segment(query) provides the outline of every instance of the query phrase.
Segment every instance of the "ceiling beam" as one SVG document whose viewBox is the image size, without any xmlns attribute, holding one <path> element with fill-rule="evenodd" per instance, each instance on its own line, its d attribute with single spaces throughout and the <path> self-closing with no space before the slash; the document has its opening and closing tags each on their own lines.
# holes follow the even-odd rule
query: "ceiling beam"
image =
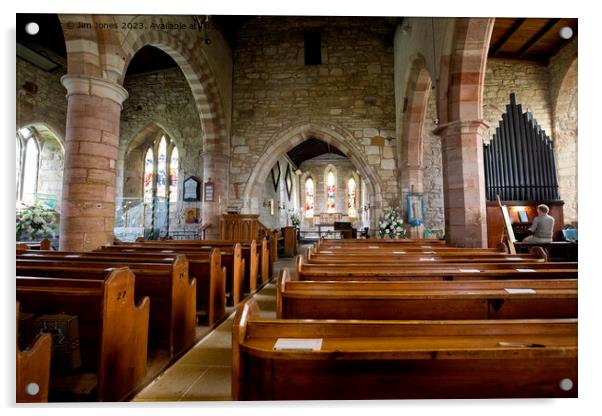
<svg viewBox="0 0 602 416">
<path fill-rule="evenodd" d="M 556 18 L 554 19 L 549 19 L 547 23 L 524 45 L 517 53 L 519 58 L 523 58 L 527 52 L 562 19 Z"/>
<path fill-rule="evenodd" d="M 520 18 L 515 21 L 512 25 L 498 40 L 492 48 L 490 48 L 490 54 L 493 55 L 497 54 L 498 52 L 504 45 L 512 36 L 516 32 L 526 19 L 524 18 Z"/>
</svg>

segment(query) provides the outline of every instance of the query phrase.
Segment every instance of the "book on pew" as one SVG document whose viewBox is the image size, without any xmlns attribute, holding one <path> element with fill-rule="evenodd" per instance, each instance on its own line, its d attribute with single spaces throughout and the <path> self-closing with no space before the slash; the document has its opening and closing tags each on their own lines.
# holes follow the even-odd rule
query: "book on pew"
<svg viewBox="0 0 602 416">
<path fill-rule="evenodd" d="M 504 289 L 507 293 L 512 294 L 534 294 L 537 292 L 533 289 L 529 288 L 506 288 Z"/>
<path fill-rule="evenodd" d="M 318 351 L 321 349 L 322 339 L 312 339 L 290 338 L 278 338 L 273 348 L 275 350 L 297 350 Z"/>
</svg>

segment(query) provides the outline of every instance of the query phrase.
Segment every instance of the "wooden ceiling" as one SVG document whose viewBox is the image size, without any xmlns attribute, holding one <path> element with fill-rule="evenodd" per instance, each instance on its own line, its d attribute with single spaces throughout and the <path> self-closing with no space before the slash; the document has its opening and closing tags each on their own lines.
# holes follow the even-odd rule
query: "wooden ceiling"
<svg viewBox="0 0 602 416">
<path fill-rule="evenodd" d="M 559 34 L 560 29 L 566 26 L 573 30 L 573 39 L 577 34 L 577 18 L 496 18 L 489 48 L 489 57 L 496 58 L 514 59 L 538 62 L 547 64 L 550 57 L 554 56 L 569 40 L 562 39 Z"/>
</svg>

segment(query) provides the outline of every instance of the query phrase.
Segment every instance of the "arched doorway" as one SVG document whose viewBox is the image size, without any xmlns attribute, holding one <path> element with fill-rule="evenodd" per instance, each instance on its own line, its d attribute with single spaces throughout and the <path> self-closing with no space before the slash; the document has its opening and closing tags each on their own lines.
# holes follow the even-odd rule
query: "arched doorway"
<svg viewBox="0 0 602 416">
<path fill-rule="evenodd" d="M 327 126 L 319 124 L 302 123 L 290 127 L 276 134 L 263 151 L 261 156 L 256 163 L 244 187 L 242 213 L 258 213 L 262 204 L 261 198 L 266 179 L 276 162 L 295 147 L 311 139 L 315 139 L 333 147 L 342 155 L 350 161 L 366 184 L 365 189 L 364 206 L 369 212 L 369 218 L 370 228 L 374 229 L 379 216 L 382 203 L 382 186 L 372 167 L 366 162 L 362 153 L 354 143 L 354 138 L 347 133 L 341 128 L 331 124 Z M 317 187 L 315 193 L 320 191 Z"/>
</svg>

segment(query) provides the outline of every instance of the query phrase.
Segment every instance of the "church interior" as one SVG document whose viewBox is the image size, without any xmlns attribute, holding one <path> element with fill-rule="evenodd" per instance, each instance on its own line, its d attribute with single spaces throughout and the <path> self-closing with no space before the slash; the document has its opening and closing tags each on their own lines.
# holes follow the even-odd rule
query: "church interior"
<svg viewBox="0 0 602 416">
<path fill-rule="evenodd" d="M 578 18 L 386 17 L 235 15 L 107 15 L 19 13 L 16 17 L 16 228 L 16 403 L 146 402 L 219 401 L 552 398 L 578 398 L 577 355 L 578 163 Z M 553 218 L 546 240 L 522 241 L 537 232 L 540 216 Z"/>
</svg>

